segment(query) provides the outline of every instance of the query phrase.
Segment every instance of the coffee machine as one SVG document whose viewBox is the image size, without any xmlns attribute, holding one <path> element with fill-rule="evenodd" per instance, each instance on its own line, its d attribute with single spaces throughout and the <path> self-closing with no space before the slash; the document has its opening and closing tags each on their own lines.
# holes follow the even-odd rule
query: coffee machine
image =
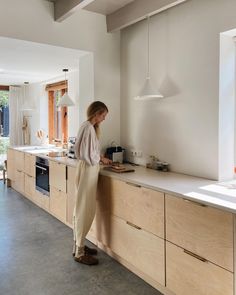
<svg viewBox="0 0 236 295">
<path fill-rule="evenodd" d="M 68 158 L 76 159 L 76 157 L 74 149 L 75 144 L 76 140 L 76 137 L 69 137 L 68 140 Z"/>
</svg>

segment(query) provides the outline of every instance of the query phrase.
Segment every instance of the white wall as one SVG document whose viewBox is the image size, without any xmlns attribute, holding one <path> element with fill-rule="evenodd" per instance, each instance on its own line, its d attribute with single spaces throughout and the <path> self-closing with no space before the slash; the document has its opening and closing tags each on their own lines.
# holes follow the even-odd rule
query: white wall
<svg viewBox="0 0 236 295">
<path fill-rule="evenodd" d="M 109 117 L 109 121 L 103 123 L 104 132 L 108 132 L 102 139 L 102 145 L 106 144 L 107 138 L 114 139 L 119 141 L 120 135 L 120 128 L 119 124 L 120 112 L 120 33 L 110 34 L 106 32 L 106 20 L 104 16 L 83 10 L 77 12 L 61 23 L 54 22 L 53 11 L 53 4 L 44 0 L 9 0 L 5 1 L 1 1 L 0 18 L 0 36 L 25 40 L 88 51 L 94 54 L 94 86 L 90 85 L 94 90 L 94 95 L 93 100 L 98 98 L 103 101 L 110 107 L 112 116 Z M 109 124 L 115 125 L 115 128 L 108 128 Z M 69 128 L 71 133 L 71 124 Z"/>
<path fill-rule="evenodd" d="M 214 179 L 222 179 L 219 162 L 224 163 L 218 158 L 223 156 L 219 151 L 219 140 L 221 136 L 219 126 L 219 65 L 220 33 L 236 27 L 236 20 L 235 16 L 236 6 L 236 0 L 191 0 L 150 18 L 150 40 L 151 76 L 152 82 L 156 84 L 165 95 L 165 99 L 154 102 L 139 102 L 132 99 L 139 91 L 144 81 L 146 72 L 146 58 L 147 54 L 146 47 L 146 20 L 122 30 L 121 37 L 121 143 L 127 148 L 134 148 L 143 151 L 144 155 L 156 154 L 161 160 L 169 162 L 173 171 Z M 134 160 L 144 164 L 147 160 L 143 158 Z"/>
</svg>

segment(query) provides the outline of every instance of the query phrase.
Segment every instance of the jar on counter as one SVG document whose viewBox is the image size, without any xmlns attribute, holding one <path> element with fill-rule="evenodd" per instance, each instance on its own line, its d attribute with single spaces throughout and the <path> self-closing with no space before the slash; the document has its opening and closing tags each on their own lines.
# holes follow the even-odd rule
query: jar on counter
<svg viewBox="0 0 236 295">
<path fill-rule="evenodd" d="M 169 164 L 167 162 L 163 162 L 162 165 L 162 171 L 164 172 L 168 172 L 169 170 Z"/>
</svg>

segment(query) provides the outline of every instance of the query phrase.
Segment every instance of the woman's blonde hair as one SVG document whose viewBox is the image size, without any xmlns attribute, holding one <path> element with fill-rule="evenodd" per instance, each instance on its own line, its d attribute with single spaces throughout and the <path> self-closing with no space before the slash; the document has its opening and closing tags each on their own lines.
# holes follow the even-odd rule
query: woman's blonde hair
<svg viewBox="0 0 236 295">
<path fill-rule="evenodd" d="M 88 121 L 89 121 L 94 118 L 98 113 L 99 115 L 105 112 L 108 112 L 108 108 L 107 107 L 103 102 L 99 101 L 94 101 L 96 102 L 91 103 L 88 108 L 87 111 L 87 117 Z M 95 130 L 96 133 L 99 138 L 99 124 L 95 124 L 94 126 Z"/>
</svg>

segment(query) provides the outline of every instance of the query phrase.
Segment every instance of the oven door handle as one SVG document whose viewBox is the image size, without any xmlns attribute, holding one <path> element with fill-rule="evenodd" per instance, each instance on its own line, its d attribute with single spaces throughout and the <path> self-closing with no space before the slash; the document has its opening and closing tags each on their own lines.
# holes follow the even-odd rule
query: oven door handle
<svg viewBox="0 0 236 295">
<path fill-rule="evenodd" d="M 36 167 L 42 170 L 47 171 L 47 169 L 43 167 L 36 165 L 35 164 Z"/>
</svg>

